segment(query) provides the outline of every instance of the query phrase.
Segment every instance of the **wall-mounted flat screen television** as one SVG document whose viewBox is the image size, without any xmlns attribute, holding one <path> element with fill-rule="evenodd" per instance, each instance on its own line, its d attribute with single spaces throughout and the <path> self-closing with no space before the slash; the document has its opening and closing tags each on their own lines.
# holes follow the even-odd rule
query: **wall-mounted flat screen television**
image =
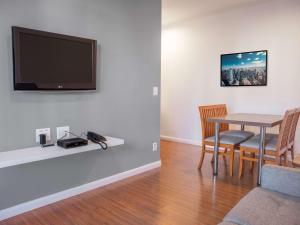
<svg viewBox="0 0 300 225">
<path fill-rule="evenodd" d="M 267 63 L 268 55 L 266 50 L 261 51 L 243 52 L 240 53 L 226 54 L 221 55 L 221 87 L 240 86 L 267 86 Z"/>
<path fill-rule="evenodd" d="M 19 27 L 12 27 L 13 54 L 14 66 L 14 90 L 95 90 L 96 88 L 96 66 L 97 44 L 96 40 L 70 36 Z"/>
</svg>

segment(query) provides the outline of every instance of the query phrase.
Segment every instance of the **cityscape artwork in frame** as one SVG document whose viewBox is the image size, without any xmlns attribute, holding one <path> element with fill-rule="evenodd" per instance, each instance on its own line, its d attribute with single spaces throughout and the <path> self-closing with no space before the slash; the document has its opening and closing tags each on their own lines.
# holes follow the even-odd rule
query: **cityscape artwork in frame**
<svg viewBox="0 0 300 225">
<path fill-rule="evenodd" d="M 234 86 L 267 86 L 267 63 L 268 53 L 266 49 L 261 51 L 245 52 L 241 53 L 225 54 L 221 55 L 221 87 Z"/>
</svg>

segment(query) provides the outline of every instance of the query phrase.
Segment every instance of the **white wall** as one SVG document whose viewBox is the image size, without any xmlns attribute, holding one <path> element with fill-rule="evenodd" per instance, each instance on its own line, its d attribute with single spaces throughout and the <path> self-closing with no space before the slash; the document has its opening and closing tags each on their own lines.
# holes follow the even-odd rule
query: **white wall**
<svg viewBox="0 0 300 225">
<path fill-rule="evenodd" d="M 230 113 L 239 112 L 245 112 L 279 114 L 283 114 L 286 109 L 300 106 L 300 0 L 274 0 L 233 9 L 204 17 L 195 17 L 163 27 L 162 48 L 162 91 L 161 114 L 161 135 L 189 140 L 196 142 L 201 140 L 200 121 L 197 107 L 200 105 L 220 103 L 227 103 Z M 240 52 L 265 49 L 269 51 L 268 72 L 268 87 L 242 87 L 220 88 L 220 54 Z M 297 134 L 298 150 L 300 153 L 300 130 Z"/>
</svg>

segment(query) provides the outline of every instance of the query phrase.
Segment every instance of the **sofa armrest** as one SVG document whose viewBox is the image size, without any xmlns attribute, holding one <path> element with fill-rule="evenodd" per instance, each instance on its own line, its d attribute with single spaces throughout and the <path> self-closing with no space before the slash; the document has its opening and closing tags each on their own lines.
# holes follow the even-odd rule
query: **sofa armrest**
<svg viewBox="0 0 300 225">
<path fill-rule="evenodd" d="M 298 169 L 279 166 L 271 165 L 265 165 L 262 170 L 262 182 L 261 184 L 262 188 L 263 188 L 289 195 L 297 197 L 300 197 L 300 170 Z"/>
</svg>

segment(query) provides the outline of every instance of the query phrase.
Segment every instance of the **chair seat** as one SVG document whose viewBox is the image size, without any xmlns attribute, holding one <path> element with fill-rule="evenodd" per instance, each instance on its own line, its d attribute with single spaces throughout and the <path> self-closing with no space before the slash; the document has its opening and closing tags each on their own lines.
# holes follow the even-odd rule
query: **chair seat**
<svg viewBox="0 0 300 225">
<path fill-rule="evenodd" d="M 279 135 L 277 134 L 270 133 L 266 133 L 265 137 L 268 139 L 278 138 Z"/>
<path fill-rule="evenodd" d="M 251 148 L 255 149 L 259 149 L 260 136 L 258 135 L 255 136 L 240 144 L 241 147 Z M 266 135 L 265 140 L 265 150 L 272 151 L 276 151 L 277 140 L 276 136 L 272 135 Z"/>
<path fill-rule="evenodd" d="M 220 132 L 221 135 L 225 135 L 234 136 L 241 137 L 247 139 L 255 135 L 254 134 L 253 132 L 238 130 L 230 130 L 226 131 Z"/>
<path fill-rule="evenodd" d="M 241 143 L 247 139 L 247 138 L 240 137 L 236 136 L 224 135 L 221 134 L 219 137 L 219 143 L 221 144 L 225 144 L 236 145 Z M 205 141 L 214 143 L 214 141 L 215 137 L 213 136 L 206 138 Z"/>
</svg>

